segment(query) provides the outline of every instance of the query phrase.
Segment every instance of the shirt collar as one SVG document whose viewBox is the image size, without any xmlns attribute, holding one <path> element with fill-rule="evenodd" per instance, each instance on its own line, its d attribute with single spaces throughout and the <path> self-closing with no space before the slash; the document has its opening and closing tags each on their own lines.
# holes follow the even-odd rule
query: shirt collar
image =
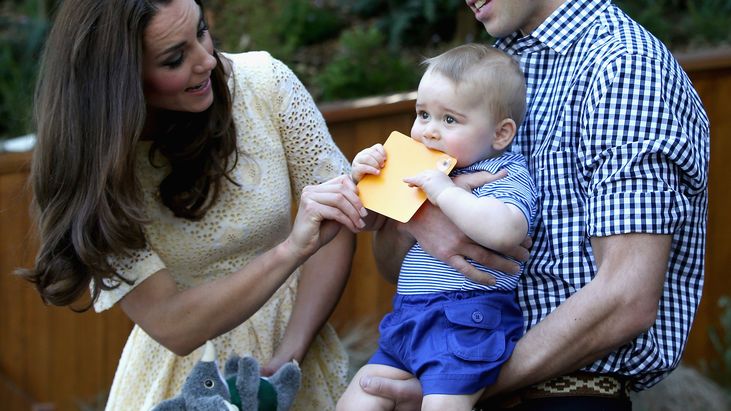
<svg viewBox="0 0 731 411">
<path fill-rule="evenodd" d="M 611 4 L 611 0 L 568 0 L 557 9 L 538 27 L 530 35 L 522 36 L 520 32 L 516 32 L 496 42 L 496 46 L 503 49 L 510 48 L 521 52 L 531 51 L 538 46 L 547 47 L 559 54 L 565 54 L 580 37 L 586 28 L 591 25 L 601 12 Z"/>
</svg>

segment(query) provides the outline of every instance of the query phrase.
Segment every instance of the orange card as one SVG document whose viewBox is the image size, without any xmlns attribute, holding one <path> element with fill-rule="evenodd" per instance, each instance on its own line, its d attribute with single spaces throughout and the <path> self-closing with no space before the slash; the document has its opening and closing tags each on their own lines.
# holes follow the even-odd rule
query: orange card
<svg viewBox="0 0 731 411">
<path fill-rule="evenodd" d="M 456 159 L 442 152 L 430 149 L 422 144 L 399 132 L 393 131 L 384 144 L 387 159 L 384 167 L 379 175 L 366 175 L 357 185 L 360 198 L 366 208 L 403 223 L 408 222 L 426 199 L 426 194 L 420 189 L 416 187 L 409 187 L 407 183 L 403 182 L 404 178 L 413 176 L 427 169 L 436 169 L 447 174 L 456 166 Z"/>
</svg>

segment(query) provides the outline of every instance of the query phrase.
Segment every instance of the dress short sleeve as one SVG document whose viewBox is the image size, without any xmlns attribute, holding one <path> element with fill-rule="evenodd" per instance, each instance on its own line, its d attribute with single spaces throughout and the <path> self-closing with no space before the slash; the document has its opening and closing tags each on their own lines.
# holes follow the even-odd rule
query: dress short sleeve
<svg viewBox="0 0 731 411">
<path fill-rule="evenodd" d="M 100 312 L 109 309 L 120 300 L 135 287 L 153 274 L 166 267 L 159 256 L 153 251 L 146 248 L 135 250 L 126 255 L 109 256 L 108 260 L 111 266 L 121 275 L 125 278 L 134 282 L 130 284 L 120 281 L 115 289 L 108 290 L 102 290 L 98 298 L 94 303 L 94 308 L 96 312 Z"/>
<path fill-rule="evenodd" d="M 324 119 L 310 94 L 292 71 L 285 64 L 278 60 L 272 58 L 272 66 L 275 83 L 278 87 L 274 101 L 274 109 L 277 114 L 279 130 L 285 151 L 294 195 L 297 199 L 303 188 L 308 185 L 321 183 L 338 175 L 350 173 L 350 164 L 332 139 Z"/>
</svg>

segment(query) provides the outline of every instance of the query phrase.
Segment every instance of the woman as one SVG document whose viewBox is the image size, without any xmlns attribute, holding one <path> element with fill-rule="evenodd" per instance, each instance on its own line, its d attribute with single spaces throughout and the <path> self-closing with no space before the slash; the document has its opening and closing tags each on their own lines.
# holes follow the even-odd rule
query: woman
<svg viewBox="0 0 731 411">
<path fill-rule="evenodd" d="M 135 324 L 122 354 L 107 405 L 107 410 L 143 410 L 177 393 L 199 353 L 193 351 L 207 340 L 214 340 L 221 361 L 231 353 L 251 354 L 263 362 L 266 375 L 293 358 L 302 363 L 303 383 L 294 410 L 331 410 L 346 384 L 347 358 L 332 328 L 322 327 L 340 296 L 351 262 L 355 233 L 363 223 L 360 217 L 365 214 L 351 181 L 343 175 L 349 165 L 333 142 L 311 97 L 289 69 L 266 53 L 223 55 L 214 49 L 199 0 L 66 0 L 61 6 L 46 46 L 36 97 L 37 145 L 34 155 L 32 177 L 42 243 L 34 268 L 22 274 L 35 284 L 45 302 L 56 305 L 74 304 L 91 287 L 92 303 L 98 312 L 118 303 Z M 302 194 L 294 224 L 290 219 L 292 192 Z"/>
</svg>

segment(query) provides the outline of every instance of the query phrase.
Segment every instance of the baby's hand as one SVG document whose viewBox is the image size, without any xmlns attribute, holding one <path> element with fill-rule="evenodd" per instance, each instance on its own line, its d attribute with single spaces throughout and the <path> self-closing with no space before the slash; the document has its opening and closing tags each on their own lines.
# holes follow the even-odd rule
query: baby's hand
<svg viewBox="0 0 731 411">
<path fill-rule="evenodd" d="M 455 186 L 450 177 L 439 171 L 438 170 L 430 169 L 411 177 L 404 178 L 403 181 L 407 183 L 412 187 L 419 187 L 425 192 L 429 200 L 432 204 L 437 205 L 437 198 L 447 188 Z"/>
<path fill-rule="evenodd" d="M 358 182 L 367 174 L 378 175 L 385 164 L 386 158 L 386 153 L 382 144 L 375 144 L 373 146 L 363 150 L 356 155 L 353 161 L 351 175 L 354 182 Z"/>
</svg>

